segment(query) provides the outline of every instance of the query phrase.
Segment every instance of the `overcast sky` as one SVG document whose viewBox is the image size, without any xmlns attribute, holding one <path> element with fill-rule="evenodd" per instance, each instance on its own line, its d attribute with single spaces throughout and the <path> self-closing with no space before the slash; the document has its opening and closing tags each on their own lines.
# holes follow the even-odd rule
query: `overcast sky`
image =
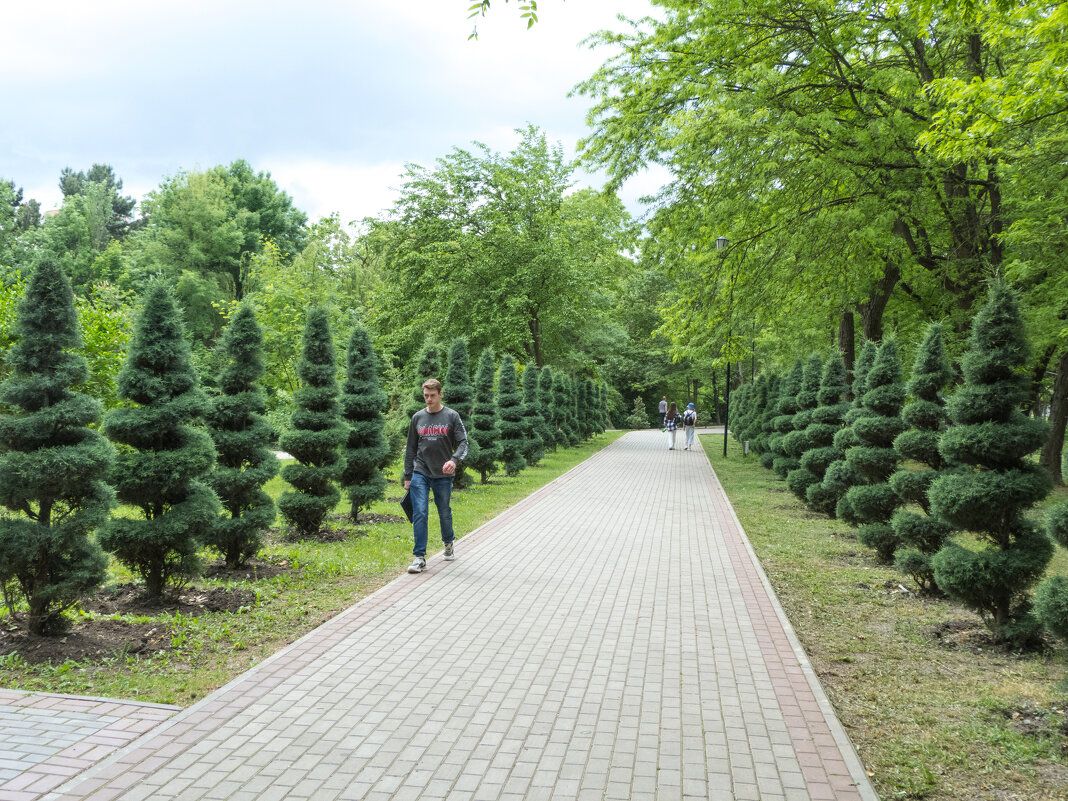
<svg viewBox="0 0 1068 801">
<path fill-rule="evenodd" d="M 527 31 L 516 4 L 496 0 L 487 18 L 469 21 L 466 9 L 473 0 L 303 0 L 37 0 L 32 3 L 2 3 L 0 69 L 6 77 L 0 128 L 0 177 L 12 180 L 48 209 L 59 203 L 58 176 L 64 166 L 83 171 L 96 161 L 113 165 L 127 192 L 138 198 L 177 171 L 206 168 L 242 157 L 274 178 L 312 218 L 337 210 L 347 220 L 378 214 L 391 204 L 405 161 L 428 165 L 454 148 L 478 140 L 499 151 L 508 151 L 519 141 L 513 130 L 533 122 L 572 153 L 585 128 L 586 98 L 567 98 L 568 91 L 602 64 L 609 52 L 580 47 L 579 42 L 598 28 L 620 28 L 616 13 L 638 18 L 652 11 L 647 0 L 541 0 L 538 25 Z M 658 188 L 661 172 L 628 183 L 622 194 L 632 211 L 640 210 L 635 198 Z M 600 187 L 602 178 L 582 176 L 583 182 Z M 467 40 L 477 21 L 479 40 Z"/>
</svg>

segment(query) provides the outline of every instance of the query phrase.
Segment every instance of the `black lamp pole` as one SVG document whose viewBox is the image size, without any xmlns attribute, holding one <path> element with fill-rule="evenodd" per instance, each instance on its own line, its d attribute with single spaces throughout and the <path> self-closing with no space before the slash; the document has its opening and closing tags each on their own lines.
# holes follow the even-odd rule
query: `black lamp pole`
<svg viewBox="0 0 1068 801">
<path fill-rule="evenodd" d="M 727 457 L 730 398 L 730 390 L 731 366 L 729 359 L 726 364 L 725 387 L 725 399 L 724 422 L 723 445 L 723 456 Z M 717 252 L 721 252 L 725 250 L 729 242 L 726 237 L 721 236 L 716 239 L 716 246 Z M 729 296 L 729 309 L 728 314 L 732 313 L 733 297 L 733 280 L 730 285 Z M 727 345 L 729 354 L 731 336 L 732 332 L 729 326 Z M 727 254 L 721 253 L 723 257 Z"/>
</svg>

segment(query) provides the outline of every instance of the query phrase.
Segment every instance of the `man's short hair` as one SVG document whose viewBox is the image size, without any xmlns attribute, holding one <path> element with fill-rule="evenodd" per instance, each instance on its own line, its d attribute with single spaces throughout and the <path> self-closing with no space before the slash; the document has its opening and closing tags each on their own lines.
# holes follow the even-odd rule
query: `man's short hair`
<svg viewBox="0 0 1068 801">
<path fill-rule="evenodd" d="M 422 385 L 422 389 L 429 389 L 436 392 L 440 393 L 442 390 L 442 385 L 440 381 L 436 379 L 432 378 L 425 381 Z"/>
</svg>

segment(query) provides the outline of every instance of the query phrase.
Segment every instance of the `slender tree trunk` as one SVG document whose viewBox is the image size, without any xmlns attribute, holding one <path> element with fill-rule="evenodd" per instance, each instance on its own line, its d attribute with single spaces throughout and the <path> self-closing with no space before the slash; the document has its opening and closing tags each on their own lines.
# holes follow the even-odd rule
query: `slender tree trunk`
<svg viewBox="0 0 1068 801">
<path fill-rule="evenodd" d="M 900 279 L 900 268 L 895 264 L 886 263 L 883 276 L 872 289 L 869 299 L 859 307 L 862 319 L 865 340 L 880 342 L 883 334 L 883 314 L 894 288 Z"/>
<path fill-rule="evenodd" d="M 845 364 L 847 375 L 847 381 L 851 383 L 855 358 L 855 330 L 854 315 L 852 311 L 847 311 L 843 313 L 839 324 L 837 340 L 839 349 L 842 355 Z"/>
<path fill-rule="evenodd" d="M 1040 454 L 1040 462 L 1050 473 L 1056 486 L 1064 486 L 1064 481 L 1061 468 L 1063 450 L 1068 420 L 1068 349 L 1060 355 L 1051 404 L 1051 433 Z"/>
<path fill-rule="evenodd" d="M 1021 411 L 1036 417 L 1039 411 L 1041 387 L 1050 362 L 1056 351 L 1056 344 L 1052 344 L 1041 354 L 1032 374 L 1032 389 L 1026 405 Z"/>
<path fill-rule="evenodd" d="M 713 369 L 712 374 L 711 388 L 712 390 L 712 400 L 716 413 L 717 424 L 722 424 L 722 409 L 719 403 L 716 372 Z"/>
</svg>

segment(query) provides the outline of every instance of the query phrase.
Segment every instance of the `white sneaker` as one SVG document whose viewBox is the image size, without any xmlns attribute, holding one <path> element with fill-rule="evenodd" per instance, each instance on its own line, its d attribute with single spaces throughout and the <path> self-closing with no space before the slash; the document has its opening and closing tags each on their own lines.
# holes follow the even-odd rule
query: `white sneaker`
<svg viewBox="0 0 1068 801">
<path fill-rule="evenodd" d="M 444 554 L 443 559 L 446 561 L 450 561 L 455 560 L 456 556 L 455 555 L 454 546 L 454 542 L 449 542 L 444 544 Z"/>
<path fill-rule="evenodd" d="M 412 574 L 423 572 L 426 567 L 426 561 L 424 557 L 415 556 L 412 563 L 407 569 L 407 572 Z"/>
</svg>

